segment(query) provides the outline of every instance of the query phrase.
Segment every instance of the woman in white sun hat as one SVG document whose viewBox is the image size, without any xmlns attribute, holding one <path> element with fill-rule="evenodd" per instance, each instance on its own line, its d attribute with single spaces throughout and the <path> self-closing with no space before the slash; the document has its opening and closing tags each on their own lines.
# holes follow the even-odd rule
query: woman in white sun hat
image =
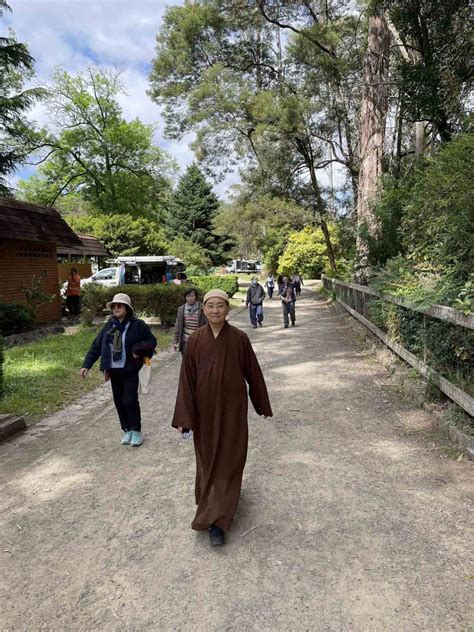
<svg viewBox="0 0 474 632">
<path fill-rule="evenodd" d="M 83 379 L 97 359 L 101 357 L 100 370 L 104 372 L 106 381 L 110 378 L 115 405 L 123 432 L 121 442 L 125 445 L 139 446 L 142 442 L 141 423 L 141 413 L 138 399 L 139 371 L 143 364 L 145 357 L 152 357 L 156 344 L 156 339 L 145 322 L 135 317 L 130 297 L 124 293 L 118 293 L 105 306 L 111 310 L 112 315 L 95 339 L 84 360 L 80 373 Z"/>
</svg>

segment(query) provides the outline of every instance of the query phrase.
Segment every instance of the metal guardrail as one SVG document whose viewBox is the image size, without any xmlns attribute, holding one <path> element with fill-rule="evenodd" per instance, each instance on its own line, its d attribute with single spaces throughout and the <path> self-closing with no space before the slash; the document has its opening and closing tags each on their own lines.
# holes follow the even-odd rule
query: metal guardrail
<svg viewBox="0 0 474 632">
<path fill-rule="evenodd" d="M 460 406 L 471 415 L 474 416 L 474 398 L 445 378 L 437 371 L 426 364 L 426 350 L 423 361 L 392 339 L 383 331 L 368 319 L 368 297 L 374 297 L 424 315 L 423 327 L 427 316 L 438 320 L 450 322 L 456 325 L 470 329 L 474 329 L 474 315 L 465 315 L 449 307 L 436 305 L 426 309 L 420 308 L 403 299 L 382 294 L 371 288 L 351 283 L 347 283 L 323 275 L 322 280 L 325 288 L 335 292 L 337 301 L 351 314 L 378 337 L 391 349 L 433 383 L 452 400 Z"/>
</svg>

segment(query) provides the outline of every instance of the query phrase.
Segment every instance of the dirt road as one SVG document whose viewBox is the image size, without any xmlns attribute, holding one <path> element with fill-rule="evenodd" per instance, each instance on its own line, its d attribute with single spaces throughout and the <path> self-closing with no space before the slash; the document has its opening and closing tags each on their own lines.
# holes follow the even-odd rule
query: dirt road
<svg viewBox="0 0 474 632">
<path fill-rule="evenodd" d="M 143 397 L 145 443 L 139 448 L 123 447 L 107 384 L 73 406 L 0 447 L 0 630 L 181 630 L 202 631 L 311 630 L 350 631 L 473 630 L 474 570 L 472 563 L 472 466 L 441 457 L 422 431 L 429 427 L 428 416 L 388 388 L 385 370 L 368 359 L 354 338 L 354 322 L 307 289 L 297 305 L 297 327 L 283 330 L 279 303 L 266 301 L 265 327 L 252 331 L 244 311 L 232 321 L 249 333 L 266 377 L 275 416 L 265 422 L 251 412 L 249 453 L 237 519 L 224 549 L 210 549 L 207 534 L 192 532 L 194 459 L 192 442 L 182 442 L 170 427 L 180 362 L 178 355 L 162 353 L 155 371 L 152 396 Z"/>
</svg>

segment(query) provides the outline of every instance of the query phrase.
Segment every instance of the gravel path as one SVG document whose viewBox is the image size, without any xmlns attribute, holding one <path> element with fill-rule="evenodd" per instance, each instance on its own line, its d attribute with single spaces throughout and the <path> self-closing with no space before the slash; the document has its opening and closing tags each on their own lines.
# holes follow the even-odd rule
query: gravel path
<svg viewBox="0 0 474 632">
<path fill-rule="evenodd" d="M 275 416 L 265 422 L 251 412 L 249 453 L 237 518 L 224 549 L 210 550 L 206 533 L 192 532 L 194 463 L 192 442 L 180 440 L 170 426 L 180 362 L 178 355 L 161 353 L 155 370 L 152 396 L 143 397 L 145 443 L 139 448 L 122 447 L 108 385 L 102 386 L 82 400 L 0 447 L 0 630 L 156 630 L 160 631 L 347 630 L 474 630 L 474 568 L 472 564 L 472 466 L 443 457 L 427 437 L 428 416 L 392 391 L 385 370 L 370 360 L 357 344 L 354 321 L 306 289 L 297 306 L 297 327 L 283 330 L 278 301 L 266 301 L 264 329 L 251 330 L 246 313 L 235 314 L 232 321 L 249 333 L 266 377 Z"/>
</svg>

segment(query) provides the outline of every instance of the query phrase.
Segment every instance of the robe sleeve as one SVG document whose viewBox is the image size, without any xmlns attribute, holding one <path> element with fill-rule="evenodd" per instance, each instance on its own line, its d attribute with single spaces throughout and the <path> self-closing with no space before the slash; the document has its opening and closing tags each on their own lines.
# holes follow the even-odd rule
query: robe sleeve
<svg viewBox="0 0 474 632">
<path fill-rule="evenodd" d="M 249 394 L 251 401 L 256 413 L 261 416 L 262 415 L 269 417 L 273 416 L 266 386 L 261 369 L 249 339 L 246 337 L 244 344 L 244 370 L 245 378 L 249 386 Z"/>
<path fill-rule="evenodd" d="M 188 342 L 186 352 L 183 358 L 180 373 L 178 390 L 173 419 L 172 426 L 176 428 L 181 427 L 195 429 L 197 407 L 196 394 L 196 340 L 191 336 Z"/>
</svg>

